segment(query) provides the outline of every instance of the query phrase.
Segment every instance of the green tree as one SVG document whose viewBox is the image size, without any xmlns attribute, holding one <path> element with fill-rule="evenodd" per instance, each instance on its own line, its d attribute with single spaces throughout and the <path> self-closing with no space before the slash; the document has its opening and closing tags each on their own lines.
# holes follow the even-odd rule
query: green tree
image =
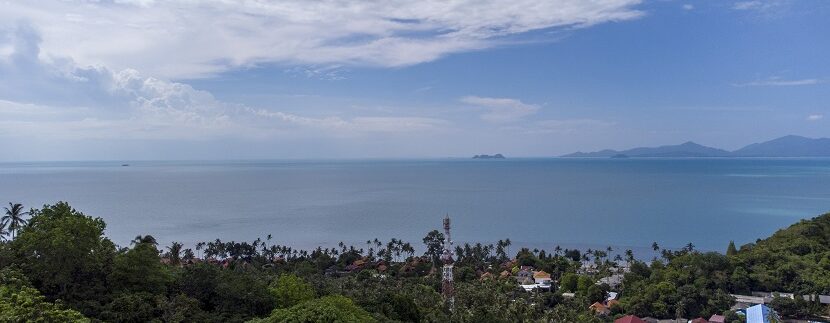
<svg viewBox="0 0 830 323">
<path fill-rule="evenodd" d="M 125 291 L 130 292 L 146 292 L 155 295 L 166 292 L 167 285 L 172 282 L 172 277 L 167 267 L 162 264 L 156 248 L 154 244 L 147 242 L 142 242 L 133 246 L 133 248 L 117 255 L 114 260 L 113 269 L 108 280 L 110 285 L 114 291 L 119 292 Z"/>
<path fill-rule="evenodd" d="M 28 223 L 23 217 L 25 215 L 29 213 L 24 211 L 23 210 L 23 205 L 18 203 L 14 204 L 10 202 L 9 207 L 5 207 L 5 214 L 0 220 L 0 228 L 8 227 L 8 231 L 11 235 L 12 241 L 15 237 L 15 233 Z"/>
<path fill-rule="evenodd" d="M 215 305 L 214 313 L 224 321 L 241 321 L 250 319 L 254 317 L 267 315 L 275 306 L 274 297 L 270 294 L 266 281 L 263 276 L 254 271 L 242 270 L 221 270 L 217 280 L 215 298 L 213 302 Z"/>
<path fill-rule="evenodd" d="M 113 322 L 136 323 L 155 321 L 158 317 L 158 311 L 156 303 L 154 299 L 155 295 L 145 292 L 123 292 L 115 296 L 112 301 L 107 304 L 100 316 L 103 320 Z"/>
<path fill-rule="evenodd" d="M 216 293 L 220 272 L 220 268 L 214 265 L 206 263 L 197 263 L 197 264 L 185 267 L 176 273 L 173 286 L 174 292 L 184 294 L 199 301 L 200 307 L 208 311 L 212 311 L 216 307 L 216 302 L 219 297 Z"/>
<path fill-rule="evenodd" d="M 734 242 L 730 240 L 726 253 L 727 256 L 733 256 L 737 255 L 738 252 Z"/>
<path fill-rule="evenodd" d="M 444 235 L 437 230 L 432 230 L 423 238 L 423 242 L 427 247 L 424 255 L 429 257 L 431 259 L 434 266 L 440 266 L 440 257 L 442 253 L 444 240 Z"/>
<path fill-rule="evenodd" d="M 168 251 L 166 255 L 172 265 L 179 265 L 181 262 L 181 257 L 183 245 L 182 243 L 173 241 L 169 247 L 167 247 Z"/>
<path fill-rule="evenodd" d="M 579 275 L 578 277 L 577 284 L 577 290 L 584 293 L 587 292 L 589 287 L 595 285 L 594 281 L 588 276 L 583 275 Z"/>
<path fill-rule="evenodd" d="M 358 306 L 349 298 L 339 295 L 330 295 L 325 297 L 309 301 L 287 308 L 274 310 L 268 318 L 252 320 L 248 323 L 286 322 L 299 323 L 326 322 L 359 323 L 377 321 L 367 312 Z"/>
<path fill-rule="evenodd" d="M 9 268 L 0 269 L 0 322 L 89 322 L 90 320 L 86 318 L 80 313 L 74 310 L 64 308 L 60 305 L 47 302 L 44 297 L 35 289 L 31 287 L 25 277 L 19 272 Z"/>
<path fill-rule="evenodd" d="M 292 274 L 282 274 L 277 280 L 273 282 L 269 288 L 270 293 L 274 296 L 278 308 L 287 308 L 315 298 L 315 292 L 312 286 L 307 283 L 301 278 Z"/>
<path fill-rule="evenodd" d="M 577 290 L 578 278 L 577 274 L 571 273 L 566 273 L 561 277 L 560 282 L 560 287 L 562 291 L 567 292 L 573 292 Z"/>
<path fill-rule="evenodd" d="M 60 202 L 54 205 L 45 205 L 42 210 L 35 212 L 30 219 L 28 224 L 11 244 L 14 261 L 31 280 L 33 285 L 38 289 L 50 300 L 61 299 L 68 302 L 70 306 L 92 317 L 108 293 L 104 283 L 110 270 L 115 252 L 115 245 L 103 235 L 106 225 L 102 219 L 89 217 L 75 210 L 65 202 Z"/>
</svg>

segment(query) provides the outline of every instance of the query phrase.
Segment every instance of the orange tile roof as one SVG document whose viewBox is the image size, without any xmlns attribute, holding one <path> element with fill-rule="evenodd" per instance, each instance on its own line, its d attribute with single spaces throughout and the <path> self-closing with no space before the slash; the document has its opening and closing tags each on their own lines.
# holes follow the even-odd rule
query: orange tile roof
<svg viewBox="0 0 830 323">
<path fill-rule="evenodd" d="M 596 302 L 589 306 L 589 308 L 596 310 L 604 310 L 608 308 L 604 305 L 598 302 Z"/>
<path fill-rule="evenodd" d="M 549 278 L 551 277 L 550 274 L 549 274 L 544 271 L 536 271 L 538 272 L 534 272 L 533 277 L 536 278 Z"/>
</svg>

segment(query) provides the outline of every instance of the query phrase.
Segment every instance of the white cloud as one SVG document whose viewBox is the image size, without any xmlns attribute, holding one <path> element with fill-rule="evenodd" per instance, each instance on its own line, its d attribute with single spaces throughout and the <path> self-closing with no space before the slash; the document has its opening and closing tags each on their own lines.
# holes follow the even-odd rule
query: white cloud
<svg viewBox="0 0 830 323">
<path fill-rule="evenodd" d="M 12 30 L 0 31 L 0 47 L 9 48 L 0 59 L 0 136 L 32 137 L 58 139 L 117 139 L 204 140 L 218 138 L 260 138 L 302 134 L 318 136 L 351 136 L 377 132 L 398 133 L 440 130 L 450 124 L 445 120 L 433 118 L 389 115 L 343 117 L 339 116 L 311 118 L 279 111 L 272 107 L 268 109 L 257 108 L 219 101 L 209 92 L 195 89 L 189 85 L 145 76 L 133 69 L 114 71 L 105 67 L 83 67 L 68 59 L 60 58 L 43 59 L 39 57 L 38 36 L 27 24 L 20 24 Z"/>
<path fill-rule="evenodd" d="M 472 96 L 467 96 L 460 99 L 461 102 L 483 108 L 487 111 L 480 116 L 485 121 L 496 123 L 501 123 L 514 122 L 534 114 L 541 108 L 537 105 L 524 103 L 520 100 L 508 98 L 496 98 Z"/>
<path fill-rule="evenodd" d="M 763 86 L 795 86 L 812 85 L 819 84 L 824 82 L 824 80 L 815 78 L 801 79 L 786 80 L 779 77 L 770 77 L 770 78 L 752 81 L 750 82 L 732 84 L 735 86 L 740 87 Z"/>
<path fill-rule="evenodd" d="M 534 30 L 553 28 L 579 28 L 602 23 L 635 19 L 644 13 L 634 8 L 641 0 L 495 0 L 355 1 L 343 0 L 310 2 L 302 0 L 264 1 L 181 0 L 161 1 L 120 1 L 53 0 L 49 1 L 15 1 L 3 3 L 0 22 L 29 21 L 41 32 L 43 56 L 70 57 L 81 65 L 103 65 L 115 70 L 131 68 L 162 78 L 200 77 L 234 68 L 266 63 L 321 66 L 338 65 L 404 66 L 431 61 L 449 54 L 492 47 L 504 43 L 504 37 Z"/>
<path fill-rule="evenodd" d="M 823 119 L 824 115 L 820 114 L 811 114 L 813 115 L 809 115 L 806 119 L 809 121 L 817 121 Z"/>
<path fill-rule="evenodd" d="M 774 19 L 783 17 L 789 15 L 793 2 L 792 0 L 752 0 L 750 1 L 740 1 L 734 2 L 732 8 L 735 10 L 746 12 L 751 16 L 764 19 Z"/>
<path fill-rule="evenodd" d="M 746 10 L 755 9 L 759 8 L 763 6 L 763 3 L 760 1 L 738 1 L 733 4 L 733 9 L 738 10 Z"/>
<path fill-rule="evenodd" d="M 533 124 L 533 126 L 525 129 L 525 132 L 531 134 L 545 134 L 549 133 L 564 134 L 592 131 L 609 127 L 614 125 L 614 122 L 592 119 L 549 119 L 547 120 L 541 120 Z"/>
<path fill-rule="evenodd" d="M 682 7 L 684 10 L 693 10 L 694 8 L 695 7 L 691 4 L 683 4 Z"/>
</svg>

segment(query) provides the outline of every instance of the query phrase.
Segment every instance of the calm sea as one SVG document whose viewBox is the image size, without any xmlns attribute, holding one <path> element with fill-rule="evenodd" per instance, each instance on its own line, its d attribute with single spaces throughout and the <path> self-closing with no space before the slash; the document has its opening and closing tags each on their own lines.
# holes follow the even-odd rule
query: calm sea
<svg viewBox="0 0 830 323">
<path fill-rule="evenodd" d="M 654 240 L 666 247 L 680 247 L 690 242 L 702 249 L 724 250 L 730 239 L 740 244 L 764 237 L 789 224 L 830 211 L 830 159 L 551 159 L 469 160 L 459 159 L 425 160 L 276 161 L 215 162 L 49 162 L 0 164 L 0 201 L 22 202 L 28 207 L 63 200 L 87 214 L 106 219 L 108 236 L 122 246 L 138 234 L 151 234 L 164 244 L 174 240 L 189 243 L 214 239 L 251 241 L 272 233 L 274 243 L 306 247 L 320 245 L 335 246 L 340 240 L 361 245 L 368 239 L 399 238 L 419 244 L 426 232 L 439 228 L 444 214 L 452 216 L 455 241 L 488 242 L 509 237 L 517 245 L 551 248 L 555 245 L 593 247 L 611 245 L 620 248 L 647 249 Z"/>
</svg>

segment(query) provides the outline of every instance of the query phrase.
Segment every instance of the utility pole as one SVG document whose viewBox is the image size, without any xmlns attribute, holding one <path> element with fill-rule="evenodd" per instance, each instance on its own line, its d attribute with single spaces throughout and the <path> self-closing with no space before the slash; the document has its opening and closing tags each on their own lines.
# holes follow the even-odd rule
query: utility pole
<svg viewBox="0 0 830 323">
<path fill-rule="evenodd" d="M 452 243 L 450 231 L 450 219 L 448 215 L 443 219 L 444 233 L 443 253 L 441 259 L 443 263 L 442 278 L 442 295 L 450 310 L 454 310 L 454 296 L 453 273 L 453 267 L 454 261 L 452 255 Z"/>
</svg>

